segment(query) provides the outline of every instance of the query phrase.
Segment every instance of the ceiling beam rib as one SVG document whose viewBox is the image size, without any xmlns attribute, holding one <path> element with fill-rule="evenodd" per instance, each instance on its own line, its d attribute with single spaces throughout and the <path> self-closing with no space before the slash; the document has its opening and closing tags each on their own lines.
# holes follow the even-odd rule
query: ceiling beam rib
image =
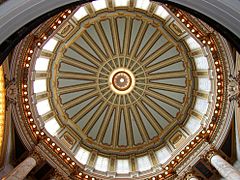
<svg viewBox="0 0 240 180">
<path fill-rule="evenodd" d="M 163 117 L 170 123 L 174 121 L 173 117 L 160 106 L 154 102 L 149 99 L 150 98 L 145 97 L 144 96 L 142 100 L 157 112 Z"/>
<path fill-rule="evenodd" d="M 177 101 L 178 100 L 173 99 L 161 94 L 154 92 L 150 90 L 147 90 L 146 93 L 146 95 L 148 95 L 152 97 L 168 104 L 179 109 L 180 109 L 184 106 L 181 105 L 183 104 Z"/>
<path fill-rule="evenodd" d="M 75 123 L 77 123 L 85 114 L 91 110 L 101 102 L 102 98 L 100 97 L 95 98 L 91 103 L 90 103 L 82 109 L 75 115 L 73 116 L 72 121 Z M 92 97 L 94 97 L 93 95 Z"/>
<path fill-rule="evenodd" d="M 61 58 L 62 62 L 67 64 L 78 68 L 81 69 L 85 70 L 89 72 L 96 73 L 98 72 L 97 68 L 94 67 L 85 63 L 81 62 L 76 59 L 69 57 L 65 56 Z"/>
<path fill-rule="evenodd" d="M 131 36 L 132 24 L 132 20 L 129 16 L 126 21 L 125 34 L 124 38 L 123 53 L 124 55 L 128 55 L 129 53 L 129 49 Z"/>
<path fill-rule="evenodd" d="M 161 134 L 163 129 L 162 128 L 157 121 L 153 116 L 148 110 L 142 103 L 143 102 L 138 101 L 137 104 L 137 105 L 142 112 L 148 120 L 152 126 L 156 131 L 158 134 Z"/>
<path fill-rule="evenodd" d="M 133 133 L 131 121 L 130 114 L 128 113 L 130 113 L 127 106 L 124 106 L 123 110 L 124 112 L 124 116 L 126 131 L 128 143 L 128 146 L 132 146 L 133 144 L 133 140 L 134 142 L 133 137 Z"/>
<path fill-rule="evenodd" d="M 104 101 L 98 108 L 90 119 L 83 129 L 83 132 L 86 134 L 88 134 L 90 130 L 91 130 L 99 118 L 106 108 L 107 106 L 107 101 Z"/>
<path fill-rule="evenodd" d="M 175 78 L 182 78 L 184 77 L 185 79 L 186 75 L 186 72 L 184 71 L 170 71 L 172 72 L 167 72 L 159 73 L 149 74 L 147 78 L 150 80 L 166 79 Z M 135 79 L 139 79 L 141 78 L 137 78 Z M 144 78 L 145 80 L 145 77 Z"/>
<path fill-rule="evenodd" d="M 142 121 L 141 116 L 140 116 L 138 111 L 135 106 L 136 105 L 133 105 L 129 107 L 131 108 L 133 115 L 134 113 L 135 118 L 134 118 L 138 128 L 140 132 L 142 137 L 144 140 L 144 142 L 148 142 L 150 137 L 149 136 L 145 127 Z"/>
<path fill-rule="evenodd" d="M 98 133 L 96 141 L 99 143 L 102 142 L 103 139 L 105 135 L 106 131 L 111 119 L 114 108 L 112 107 L 115 107 L 111 104 L 112 105 L 109 105 L 107 112 L 105 115 L 104 120 L 102 124 Z"/>
<path fill-rule="evenodd" d="M 131 50 L 130 57 L 133 58 L 136 56 L 137 51 L 139 48 L 141 44 L 143 38 L 147 29 L 148 25 L 149 24 L 145 21 L 143 22 L 142 22 L 137 35 L 132 48 Z"/>
<path fill-rule="evenodd" d="M 104 53 L 94 41 L 86 31 L 82 34 L 83 39 L 89 44 L 89 45 L 103 62 L 107 59 Z"/>
<path fill-rule="evenodd" d="M 113 147 L 116 147 L 118 144 L 118 139 L 120 127 L 121 114 L 121 110 L 119 105 L 118 107 L 116 107 L 115 115 L 114 120 L 115 118 L 114 125 L 112 135 L 113 135 L 112 137 L 112 141 Z"/>
<path fill-rule="evenodd" d="M 118 57 L 121 53 L 120 50 L 120 44 L 118 32 L 117 23 L 115 18 L 111 18 L 110 24 L 111 26 L 113 42 L 114 46 L 115 53 Z"/>
<path fill-rule="evenodd" d="M 71 86 L 59 87 L 58 90 L 59 95 L 71 93 L 79 91 L 88 90 L 93 89 L 91 90 L 95 90 L 96 89 L 96 85 L 93 83 L 86 83 L 84 84 L 80 84 Z"/>
<path fill-rule="evenodd" d="M 174 46 L 171 42 L 168 42 L 166 43 L 157 50 L 150 55 L 146 58 L 142 60 L 142 66 L 146 66 L 153 61 L 166 52 Z"/>
<path fill-rule="evenodd" d="M 94 91 L 92 91 L 88 93 L 78 97 L 74 99 L 63 104 L 63 109 L 67 110 L 68 109 L 72 107 L 78 105 L 76 104 L 80 104 L 80 103 L 89 99 L 90 99 L 98 94 L 98 92 L 97 92 L 93 90 Z"/>
<path fill-rule="evenodd" d="M 104 32 L 101 25 L 97 22 L 93 25 L 96 25 L 94 26 L 96 30 L 96 32 L 97 32 L 100 39 L 104 48 L 106 53 L 107 53 L 108 57 L 108 58 L 112 58 L 113 57 L 113 53 L 112 48 L 111 48 Z M 106 61 L 106 60 L 107 59 L 103 60 Z"/>
<path fill-rule="evenodd" d="M 89 74 L 78 73 L 72 72 L 68 72 L 60 71 L 58 75 L 58 78 L 63 79 L 74 79 L 83 80 L 96 81 L 97 79 L 97 77 L 93 75 Z"/>
<path fill-rule="evenodd" d="M 72 44 L 71 44 L 70 48 L 76 52 L 84 57 L 92 63 L 99 67 L 101 66 L 101 64 L 100 60 L 99 60 L 94 56 L 78 45 L 79 44 L 74 43 Z"/>
<path fill-rule="evenodd" d="M 161 83 L 150 83 L 146 85 L 150 88 L 160 89 L 174 92 L 185 94 L 187 90 L 186 91 L 186 87 L 174 85 L 167 84 Z"/>
<path fill-rule="evenodd" d="M 182 61 L 183 58 L 181 56 L 177 55 L 172 57 L 171 57 L 164 60 L 160 62 L 150 66 L 146 68 L 146 72 L 148 72 L 149 73 L 165 67 L 169 66 L 169 65 L 177 63 Z"/>
<path fill-rule="evenodd" d="M 141 61 L 149 51 L 156 42 L 161 36 L 161 35 L 157 29 L 148 41 L 141 50 L 137 56 L 136 62 L 137 61 Z"/>
</svg>

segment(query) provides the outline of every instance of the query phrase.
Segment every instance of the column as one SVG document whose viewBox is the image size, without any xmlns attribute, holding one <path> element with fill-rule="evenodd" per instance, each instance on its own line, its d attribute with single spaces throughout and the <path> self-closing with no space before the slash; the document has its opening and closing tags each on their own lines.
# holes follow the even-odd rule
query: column
<svg viewBox="0 0 240 180">
<path fill-rule="evenodd" d="M 194 176 L 189 179 L 187 180 L 200 180 L 196 177 Z"/>
<path fill-rule="evenodd" d="M 10 172 L 9 175 L 4 179 L 7 180 L 23 180 L 28 174 L 37 164 L 36 160 L 32 157 L 29 156 Z"/>
<path fill-rule="evenodd" d="M 240 172 L 237 170 L 230 164 L 219 155 L 214 152 L 209 152 L 208 157 L 208 159 L 213 167 L 215 167 L 217 171 L 218 171 L 221 176 L 228 180 L 239 180 L 240 178 Z"/>
<path fill-rule="evenodd" d="M 35 149 L 30 156 L 29 156 L 16 167 L 4 178 L 2 179 L 5 180 L 23 180 L 33 168 L 41 163 L 44 159 Z"/>
</svg>

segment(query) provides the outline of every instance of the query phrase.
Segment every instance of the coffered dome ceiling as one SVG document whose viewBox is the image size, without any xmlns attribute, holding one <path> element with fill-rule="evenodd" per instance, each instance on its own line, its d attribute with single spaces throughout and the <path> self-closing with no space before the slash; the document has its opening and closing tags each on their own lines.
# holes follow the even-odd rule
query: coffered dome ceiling
<svg viewBox="0 0 240 180">
<path fill-rule="evenodd" d="M 22 109 L 32 130 L 37 137 L 41 136 L 62 157 L 67 153 L 71 167 L 78 165 L 86 173 L 99 177 L 136 177 L 143 178 L 157 174 L 166 173 L 160 176 L 168 176 L 169 163 L 175 166 L 174 157 L 177 162 L 180 158 L 177 154 L 189 143 L 193 146 L 208 134 L 212 134 L 215 127 L 211 119 L 220 116 L 224 101 L 223 90 L 224 68 L 222 64 L 227 64 L 226 56 L 217 52 L 218 44 L 223 41 L 217 33 L 208 35 L 212 29 L 197 19 L 183 12 L 172 7 L 167 7 L 158 3 L 146 1 L 106 1 L 100 0 L 77 7 L 73 10 L 67 10 L 44 23 L 25 39 L 20 46 L 26 51 L 26 57 L 17 66 L 24 67 L 21 73 L 24 78 L 18 78 L 22 85 L 21 89 L 23 105 Z M 41 129 L 35 132 L 36 128 Z M 112 176 L 110 172 L 114 172 Z"/>
<path fill-rule="evenodd" d="M 155 21 L 142 13 L 130 12 L 122 10 L 106 14 L 103 12 L 96 16 L 83 21 L 81 27 L 76 29 L 73 33 L 69 33 L 62 43 L 60 42 L 56 50 L 57 56 L 52 67 L 52 75 L 49 84 L 52 88 L 53 96 L 52 105 L 57 107 L 56 109 L 59 115 L 59 119 L 62 123 L 66 124 L 84 139 L 86 139 L 99 150 L 106 147 L 109 152 L 110 148 L 113 152 L 121 153 L 124 149 L 124 154 L 129 153 L 133 153 L 144 144 L 144 149 L 157 143 L 163 143 L 156 139 L 167 135 L 171 129 L 175 127 L 178 122 L 182 122 L 186 120 L 187 110 L 189 110 L 191 98 L 185 98 L 192 93 L 193 82 L 190 69 L 191 65 L 188 58 L 183 54 L 183 50 L 188 51 L 186 45 L 182 44 L 173 39 L 171 35 L 158 26 L 162 23 L 156 16 Z M 87 145 L 89 142 L 82 142 Z"/>
</svg>

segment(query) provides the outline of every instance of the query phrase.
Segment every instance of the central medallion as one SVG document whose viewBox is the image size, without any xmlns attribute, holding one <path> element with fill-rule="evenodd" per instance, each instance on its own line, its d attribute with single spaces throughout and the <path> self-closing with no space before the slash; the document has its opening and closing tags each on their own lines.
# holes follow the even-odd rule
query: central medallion
<svg viewBox="0 0 240 180">
<path fill-rule="evenodd" d="M 127 57 L 127 55 L 120 55 L 107 60 L 99 69 L 97 85 L 101 95 L 109 104 L 117 106 L 121 105 L 128 106 L 136 102 L 143 97 L 145 91 L 146 85 L 146 75 L 144 69 L 136 59 Z"/>
<path fill-rule="evenodd" d="M 126 94 L 130 92 L 131 92 L 135 85 L 135 78 L 132 72 L 129 70 L 125 68 L 118 68 L 114 70 L 113 70 L 110 75 L 109 78 L 109 85 L 110 87 L 115 93 L 120 94 Z"/>
<path fill-rule="evenodd" d="M 121 71 L 123 72 L 119 72 L 114 75 L 112 81 L 113 86 L 117 89 L 121 91 L 124 91 L 128 89 L 131 85 L 131 78 L 128 73 Z"/>
</svg>

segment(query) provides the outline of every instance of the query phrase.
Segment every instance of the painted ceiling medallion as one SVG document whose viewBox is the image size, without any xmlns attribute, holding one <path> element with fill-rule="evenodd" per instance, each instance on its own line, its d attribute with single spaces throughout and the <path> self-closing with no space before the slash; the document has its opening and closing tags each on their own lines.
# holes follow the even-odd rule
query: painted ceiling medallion
<svg viewBox="0 0 240 180">
<path fill-rule="evenodd" d="M 135 79 L 134 75 L 130 70 L 122 68 L 117 68 L 119 69 L 116 69 L 112 72 L 111 73 L 109 77 L 109 85 L 112 90 L 116 93 L 118 94 L 122 94 L 123 95 L 128 93 L 131 92 L 135 85 Z"/>
<path fill-rule="evenodd" d="M 146 88 L 146 83 L 147 81 L 145 72 L 143 68 L 137 61 L 130 58 L 126 55 L 121 55 L 109 60 L 101 67 L 98 76 L 98 83 L 99 89 L 104 100 L 108 101 L 110 104 L 114 104 L 116 106 L 121 105 L 128 106 L 138 101 L 143 94 Z M 122 78 L 125 81 L 121 82 Z"/>
<path fill-rule="evenodd" d="M 113 76 L 112 81 L 113 86 L 117 89 L 121 91 L 125 91 L 126 90 L 131 86 L 131 82 L 132 80 L 128 73 L 124 72 L 125 71 L 121 71 L 117 73 Z"/>
</svg>

